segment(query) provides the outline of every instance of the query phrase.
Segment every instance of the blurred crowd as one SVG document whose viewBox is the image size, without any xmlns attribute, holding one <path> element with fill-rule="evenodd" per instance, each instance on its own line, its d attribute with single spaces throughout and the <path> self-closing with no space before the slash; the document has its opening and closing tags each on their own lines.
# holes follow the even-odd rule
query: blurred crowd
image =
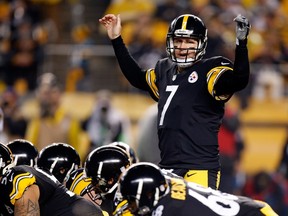
<svg viewBox="0 0 288 216">
<path fill-rule="evenodd" d="M 40 150 L 51 143 L 60 141 L 71 145 L 76 149 L 83 160 L 92 149 L 116 141 L 131 142 L 131 124 L 130 119 L 111 105 L 113 93 L 106 89 L 97 93 L 94 108 L 85 120 L 81 121 L 66 113 L 60 106 L 63 92 L 87 90 L 87 81 L 92 70 L 89 65 L 88 53 L 92 51 L 87 49 L 87 45 L 96 44 L 95 40 L 92 36 L 94 31 L 98 32 L 97 37 L 104 38 L 104 31 L 98 25 L 98 19 L 104 14 L 110 13 L 121 14 L 123 26 L 123 37 L 136 60 L 145 68 L 153 67 L 158 59 L 166 55 L 165 50 L 165 41 L 168 25 L 173 18 L 184 13 L 191 13 L 201 17 L 208 27 L 208 38 L 207 57 L 219 55 L 234 59 L 233 47 L 235 38 L 233 18 L 240 13 L 248 17 L 251 22 L 252 28 L 249 37 L 249 56 L 251 64 L 252 76 L 248 87 L 236 95 L 240 100 L 241 104 L 240 109 L 245 109 L 249 104 L 248 100 L 251 95 L 256 99 L 261 100 L 267 99 L 278 100 L 288 96 L 288 0 L 282 0 L 157 0 L 107 0 L 103 12 L 91 20 L 71 25 L 71 33 L 72 43 L 76 45 L 71 55 L 67 70 L 65 83 L 60 83 L 53 71 L 42 71 L 41 67 L 45 58 L 45 45 L 56 41 L 61 36 L 59 26 L 59 14 L 52 12 L 57 11 L 57 5 L 64 4 L 82 4 L 85 8 L 85 1 L 37 0 L 0 0 L 0 104 L 4 114 L 4 129 L 0 136 L 2 142 L 6 143 L 17 138 L 22 138 L 31 141 Z M 222 155 L 223 170 L 223 182 L 220 188 L 225 192 L 241 194 L 266 201 L 281 215 L 288 215 L 288 134 L 283 149 L 283 155 L 275 172 L 271 173 L 262 171 L 252 176 L 245 176 L 239 165 L 245 144 L 241 136 L 241 123 L 238 115 L 239 110 L 232 110 L 228 107 L 226 112 L 227 116 L 220 131 L 220 148 Z M 138 120 L 141 131 L 137 140 L 138 144 L 136 151 L 140 160 L 157 163 L 159 159 L 155 129 L 156 114 L 155 107 L 151 107 L 143 118 Z M 21 112 L 21 106 L 30 92 L 37 102 L 40 113 L 33 119 L 27 119 Z M 126 91 L 137 91 L 123 80 L 118 81 Z M 94 28 L 90 28 L 90 22 L 96 23 Z M 110 44 L 105 39 L 101 39 L 103 44 Z M 48 4 L 49 12 L 44 12 Z"/>
</svg>

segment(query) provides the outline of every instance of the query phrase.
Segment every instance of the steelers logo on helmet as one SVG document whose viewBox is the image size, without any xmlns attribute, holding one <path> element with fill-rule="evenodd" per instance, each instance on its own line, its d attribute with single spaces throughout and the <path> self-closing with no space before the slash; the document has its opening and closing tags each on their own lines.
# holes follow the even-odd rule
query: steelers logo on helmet
<svg viewBox="0 0 288 216">
<path fill-rule="evenodd" d="M 170 24 L 166 39 L 166 51 L 170 59 L 174 62 L 176 62 L 179 67 L 184 68 L 191 66 L 194 62 L 201 59 L 205 53 L 205 50 L 207 46 L 207 29 L 205 25 L 200 18 L 194 15 L 188 14 L 184 14 L 174 19 Z M 196 48 L 186 48 L 186 58 L 177 58 L 175 55 L 175 49 L 181 49 L 174 46 L 174 38 L 190 38 L 196 40 L 197 44 Z M 191 49 L 195 52 L 195 58 L 188 57 L 188 54 Z"/>
</svg>

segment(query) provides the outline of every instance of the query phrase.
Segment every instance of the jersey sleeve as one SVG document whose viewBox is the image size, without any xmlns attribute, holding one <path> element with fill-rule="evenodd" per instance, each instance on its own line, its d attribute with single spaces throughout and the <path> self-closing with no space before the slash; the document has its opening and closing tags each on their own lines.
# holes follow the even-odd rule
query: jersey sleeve
<svg viewBox="0 0 288 216">
<path fill-rule="evenodd" d="M 15 172 L 13 176 L 13 174 L 10 176 L 14 178 L 13 179 L 10 183 L 11 183 L 11 191 L 9 195 L 10 201 L 14 206 L 16 200 L 22 197 L 23 194 L 28 187 L 36 183 L 36 179 L 34 175 L 33 174 L 28 172 L 20 173 Z"/>
<path fill-rule="evenodd" d="M 222 65 L 217 66 L 211 69 L 207 74 L 207 79 L 208 91 L 211 95 L 213 97 L 217 100 L 223 100 L 223 101 L 227 100 L 232 96 L 232 92 L 226 91 L 228 92 L 222 91 L 222 92 L 218 89 L 216 88 L 218 80 L 226 73 L 232 73 L 233 70 L 231 66 L 231 63 L 227 61 L 220 63 L 224 65 Z M 226 67 L 225 65 L 226 63 L 227 65 Z"/>
<path fill-rule="evenodd" d="M 260 210 L 263 215 L 268 216 L 278 216 L 278 215 L 271 207 L 268 203 L 262 201 L 256 200 L 254 201 L 263 205 L 263 206 Z"/>
<path fill-rule="evenodd" d="M 132 85 L 137 88 L 145 91 L 149 91 L 149 87 L 146 81 L 146 69 L 142 69 L 130 54 L 126 46 L 125 45 L 121 36 L 117 38 L 112 40 L 112 45 L 117 59 L 122 72 L 131 85 Z"/>
<path fill-rule="evenodd" d="M 243 89 L 246 87 L 249 81 L 250 73 L 250 68 L 248 56 L 248 50 L 246 46 L 236 46 L 235 54 L 235 58 L 234 65 L 233 64 L 229 65 L 228 64 L 225 66 L 229 66 L 233 69 L 224 73 L 217 79 L 217 83 L 214 84 L 214 94 L 218 96 L 233 95 L 233 92 L 234 93 Z M 224 66 L 229 60 L 223 57 L 217 59 L 217 64 L 220 66 Z"/>
<path fill-rule="evenodd" d="M 71 191 L 78 195 L 83 196 L 86 192 L 87 187 L 91 184 L 91 180 L 90 178 L 86 178 L 82 175 L 85 173 L 81 172 L 74 172 L 76 173 L 71 173 L 71 176 L 70 174 L 69 179 L 66 184 L 66 187 Z"/>
<path fill-rule="evenodd" d="M 147 69 L 146 76 L 146 82 L 148 83 L 150 90 L 150 92 L 149 90 L 151 96 L 154 100 L 158 101 L 159 97 L 159 93 L 158 88 L 156 84 L 156 76 L 155 69 L 149 69 L 148 71 Z"/>
</svg>

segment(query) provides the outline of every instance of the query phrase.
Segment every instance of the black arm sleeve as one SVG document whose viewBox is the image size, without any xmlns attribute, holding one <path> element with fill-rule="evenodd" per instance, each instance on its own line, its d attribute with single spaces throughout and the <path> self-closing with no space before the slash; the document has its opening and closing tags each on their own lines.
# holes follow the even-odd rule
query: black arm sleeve
<svg viewBox="0 0 288 216">
<path fill-rule="evenodd" d="M 126 46 L 125 45 L 121 36 L 118 37 L 118 38 L 111 40 L 114 51 L 120 67 L 122 72 L 126 78 L 130 83 L 132 85 L 137 88 L 147 91 L 149 90 L 149 87 L 146 81 L 146 70 L 142 70 L 140 67 L 130 54 Z"/>
<path fill-rule="evenodd" d="M 233 72 L 231 71 L 225 73 L 220 77 L 215 86 L 215 89 L 217 93 L 217 95 L 229 94 L 233 94 L 234 92 L 239 91 L 245 88 L 249 82 L 250 70 L 248 54 L 248 50 L 245 44 L 245 43 L 236 46 L 235 54 L 235 58 Z"/>
</svg>

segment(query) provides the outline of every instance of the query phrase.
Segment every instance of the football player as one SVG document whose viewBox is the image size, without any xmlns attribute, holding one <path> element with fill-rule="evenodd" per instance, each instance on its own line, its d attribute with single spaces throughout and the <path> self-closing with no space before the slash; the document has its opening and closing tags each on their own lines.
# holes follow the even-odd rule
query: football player
<svg viewBox="0 0 288 216">
<path fill-rule="evenodd" d="M 111 145 L 106 145 L 97 148 L 90 153 L 87 158 L 84 165 L 84 179 L 87 178 L 92 182 L 88 185 L 83 194 L 87 193 L 91 201 L 95 202 L 96 204 L 100 206 L 102 210 L 108 212 L 111 216 L 115 207 L 114 202 L 114 198 L 116 195 L 119 177 L 122 173 L 124 171 L 130 166 L 130 162 L 129 158 L 124 150 L 119 147 Z"/>
<path fill-rule="evenodd" d="M 135 87 L 150 93 L 151 97 L 158 102 L 158 126 L 159 146 L 161 154 L 160 168 L 171 170 L 176 174 L 182 176 L 188 181 L 195 182 L 207 187 L 219 188 L 220 170 L 218 140 L 218 132 L 224 113 L 225 104 L 235 92 L 244 89 L 248 83 L 250 71 L 248 58 L 247 39 L 250 27 L 248 19 L 239 14 L 234 20 L 236 24 L 236 44 L 234 65 L 228 58 L 220 56 L 204 59 L 208 39 L 206 26 L 200 18 L 191 14 L 186 14 L 176 17 L 171 23 L 167 34 L 166 43 L 167 58 L 161 59 L 157 62 L 155 68 L 142 69 L 133 58 L 126 47 L 121 36 L 121 22 L 120 15 L 108 14 L 98 21 L 106 28 L 108 36 L 111 40 L 120 67 L 127 80 Z"/>
<path fill-rule="evenodd" d="M 37 159 L 37 167 L 47 172 L 49 172 L 55 176 L 60 183 L 63 183 L 65 178 L 73 171 L 78 169 L 81 165 L 81 162 L 80 157 L 78 153 L 71 145 L 64 143 L 52 143 L 41 150 Z"/>
<path fill-rule="evenodd" d="M 25 165 L 14 166 L 15 165 L 11 151 L 6 145 L 0 143 L 0 192 L 1 190 L 0 199 L 0 211 L 1 215 L 39 215 L 43 216 L 47 215 L 78 216 L 88 215 L 92 216 L 104 216 L 100 208 L 83 198 L 66 189 L 55 177 L 40 169 Z"/>
<path fill-rule="evenodd" d="M 244 216 L 248 215 L 261 216 L 278 216 L 267 203 L 251 199 L 247 197 L 240 196 L 219 192 L 221 191 L 205 187 L 195 183 L 189 182 L 179 178 L 171 178 L 167 179 L 158 166 L 154 164 L 146 162 L 140 162 L 129 167 L 122 175 L 119 182 L 119 190 L 122 198 L 127 204 L 122 206 L 114 215 L 123 215 L 123 212 L 131 211 L 132 215 L 175 216 L 200 216 Z"/>
</svg>

